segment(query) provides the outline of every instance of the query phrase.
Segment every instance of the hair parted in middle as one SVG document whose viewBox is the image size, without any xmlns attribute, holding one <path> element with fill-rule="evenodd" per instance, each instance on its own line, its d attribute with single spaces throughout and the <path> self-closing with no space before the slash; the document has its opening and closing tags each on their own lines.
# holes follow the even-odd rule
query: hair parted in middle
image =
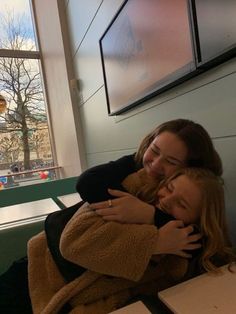
<svg viewBox="0 0 236 314">
<path fill-rule="evenodd" d="M 135 157 L 138 167 L 142 167 L 142 162 L 143 156 L 147 149 L 153 141 L 157 136 L 164 132 L 169 132 L 175 134 L 179 139 L 183 141 L 186 146 L 188 151 L 187 158 L 187 167 L 197 167 L 211 170 L 214 174 L 218 176 L 222 175 L 222 163 L 218 153 L 217 152 L 214 147 L 211 139 L 209 135 L 205 129 L 199 124 L 187 119 L 177 119 L 168 121 L 162 124 L 157 127 L 146 136 L 142 141 L 139 147 Z"/>
</svg>

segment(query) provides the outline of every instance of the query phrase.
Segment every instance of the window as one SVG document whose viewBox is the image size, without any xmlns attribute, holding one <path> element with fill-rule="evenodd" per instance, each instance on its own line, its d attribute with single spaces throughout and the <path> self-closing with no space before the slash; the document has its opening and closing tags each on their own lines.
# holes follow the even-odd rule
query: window
<svg viewBox="0 0 236 314">
<path fill-rule="evenodd" d="M 46 105 L 44 96 L 41 72 L 41 63 L 31 15 L 30 4 L 29 0 L 1 0 L 0 20 L 0 94 L 6 101 L 6 107 L 0 108 L 0 188 L 6 188 L 35 183 L 46 179 L 55 177 L 54 170 L 44 171 L 42 176 L 42 171 L 36 169 L 53 167 L 53 162 L 49 134 Z M 31 173 L 27 171 L 35 171 Z"/>
</svg>

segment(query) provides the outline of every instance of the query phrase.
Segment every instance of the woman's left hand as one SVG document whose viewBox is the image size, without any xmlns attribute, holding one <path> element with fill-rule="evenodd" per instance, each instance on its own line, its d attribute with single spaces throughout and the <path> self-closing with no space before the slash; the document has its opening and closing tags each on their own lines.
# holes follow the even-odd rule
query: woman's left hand
<svg viewBox="0 0 236 314">
<path fill-rule="evenodd" d="M 154 219 L 155 207 L 138 199 L 138 198 L 126 192 L 115 190 L 109 189 L 109 194 L 117 198 L 107 201 L 100 202 L 98 203 L 94 203 L 90 204 L 90 208 L 93 210 L 105 220 L 110 221 L 115 221 L 123 223 L 138 224 L 154 224 Z"/>
</svg>

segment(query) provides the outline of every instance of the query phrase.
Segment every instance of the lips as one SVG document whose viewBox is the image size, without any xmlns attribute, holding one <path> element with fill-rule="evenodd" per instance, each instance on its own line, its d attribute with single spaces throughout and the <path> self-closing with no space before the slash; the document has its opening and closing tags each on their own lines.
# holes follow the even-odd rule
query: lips
<svg viewBox="0 0 236 314">
<path fill-rule="evenodd" d="M 151 176 L 155 178 L 162 179 L 166 178 L 165 177 L 163 173 L 158 173 L 160 172 L 155 171 L 150 163 L 149 163 L 144 166 L 146 166 L 146 170 L 150 177 Z"/>
</svg>

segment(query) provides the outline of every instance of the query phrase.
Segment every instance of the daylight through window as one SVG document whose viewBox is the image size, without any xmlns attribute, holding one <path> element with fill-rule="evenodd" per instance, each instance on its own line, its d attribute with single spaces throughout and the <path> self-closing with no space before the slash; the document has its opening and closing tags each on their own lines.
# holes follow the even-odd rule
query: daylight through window
<svg viewBox="0 0 236 314">
<path fill-rule="evenodd" d="M 1 0 L 0 19 L 0 131 L 0 189 L 37 183 L 47 180 L 55 179 L 55 172 L 50 141 L 45 101 L 40 68 L 40 54 L 37 48 L 37 44 L 31 15 L 30 4 L 28 0 Z"/>
</svg>

